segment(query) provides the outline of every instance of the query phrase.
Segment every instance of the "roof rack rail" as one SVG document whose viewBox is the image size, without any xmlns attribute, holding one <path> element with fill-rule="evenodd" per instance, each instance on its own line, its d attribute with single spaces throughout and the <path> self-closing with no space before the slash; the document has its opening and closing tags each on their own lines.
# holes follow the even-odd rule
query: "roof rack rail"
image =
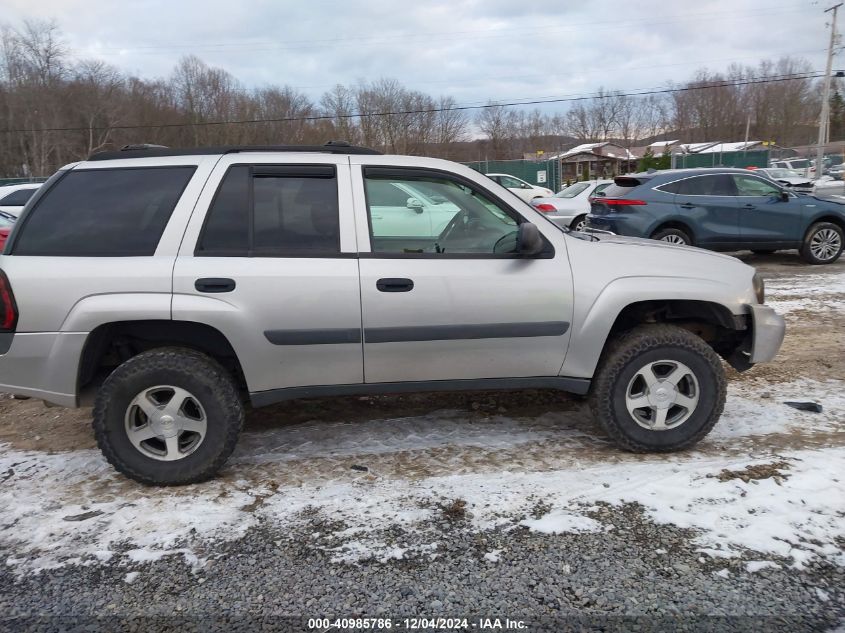
<svg viewBox="0 0 845 633">
<path fill-rule="evenodd" d="M 191 148 L 170 148 L 162 145 L 146 144 L 139 144 L 127 145 L 119 150 L 98 152 L 89 156 L 87 160 L 96 161 L 120 159 L 199 155 L 209 155 L 248 152 L 310 152 L 340 154 L 355 154 L 378 155 L 383 153 L 373 149 L 352 145 L 348 142 L 334 140 L 321 145 L 284 145 L 226 146 Z"/>
<path fill-rule="evenodd" d="M 144 144 L 129 144 L 124 146 L 120 148 L 120 151 L 145 150 L 154 149 L 169 149 L 169 147 L 164 145 L 143 143 Z"/>
</svg>

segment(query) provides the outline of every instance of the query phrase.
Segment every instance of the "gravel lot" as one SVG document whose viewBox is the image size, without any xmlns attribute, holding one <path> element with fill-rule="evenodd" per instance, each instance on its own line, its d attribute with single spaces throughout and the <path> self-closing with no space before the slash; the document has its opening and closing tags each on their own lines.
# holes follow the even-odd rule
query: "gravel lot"
<svg viewBox="0 0 845 633">
<path fill-rule="evenodd" d="M 219 480 L 176 490 L 146 489 L 115 476 L 93 447 L 89 410 L 67 411 L 32 401 L 0 400 L 0 562 L 0 627 L 9 630 L 213 630 L 309 630 L 307 617 L 393 617 L 393 630 L 414 629 L 405 617 L 468 618 L 467 629 L 484 630 L 482 617 L 523 621 L 525 630 L 728 630 L 811 631 L 845 629 L 845 486 L 842 482 L 845 435 L 845 261 L 829 267 L 806 267 L 793 252 L 765 257 L 740 254 L 767 277 L 770 302 L 788 316 L 788 334 L 779 361 L 739 376 L 733 372 L 725 419 L 697 449 L 674 456 L 636 456 L 617 452 L 591 423 L 581 399 L 534 391 L 327 399 L 293 402 L 250 413 L 240 448 Z M 821 401 L 823 414 L 797 412 L 782 405 L 784 399 Z"/>
</svg>

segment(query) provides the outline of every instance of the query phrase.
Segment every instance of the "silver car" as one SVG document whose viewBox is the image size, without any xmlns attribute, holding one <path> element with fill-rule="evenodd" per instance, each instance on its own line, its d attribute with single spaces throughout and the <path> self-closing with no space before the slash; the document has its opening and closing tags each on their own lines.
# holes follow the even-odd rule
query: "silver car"
<svg viewBox="0 0 845 633">
<path fill-rule="evenodd" d="M 587 181 L 576 182 L 563 189 L 552 197 L 537 198 L 531 201 L 531 205 L 541 212 L 545 214 L 547 218 L 559 225 L 575 231 L 581 231 L 586 225 L 586 216 L 590 211 L 590 198 L 600 193 L 606 188 L 613 183 L 613 180 L 591 180 Z"/>
<path fill-rule="evenodd" d="M 729 256 L 652 241 L 565 231 L 511 192 L 468 167 L 437 159 L 382 155 L 371 150 L 335 143 L 305 148 L 228 147 L 185 150 L 145 147 L 98 154 L 60 170 L 30 199 L 0 258 L 0 390 L 74 408 L 93 401 L 93 430 L 105 458 L 122 474 L 148 485 L 188 484 L 214 476 L 235 448 L 247 402 L 256 407 L 294 398 L 417 391 L 548 388 L 588 395 L 592 412 L 612 439 L 625 450 L 666 452 L 685 449 L 703 438 L 718 420 L 727 394 L 722 358 L 740 371 L 775 357 L 784 336 L 784 320 L 764 303 L 763 283 L 752 268 Z M 447 221 L 419 219 L 439 206 Z M 394 216 L 388 223 L 376 220 L 387 208 Z"/>
</svg>

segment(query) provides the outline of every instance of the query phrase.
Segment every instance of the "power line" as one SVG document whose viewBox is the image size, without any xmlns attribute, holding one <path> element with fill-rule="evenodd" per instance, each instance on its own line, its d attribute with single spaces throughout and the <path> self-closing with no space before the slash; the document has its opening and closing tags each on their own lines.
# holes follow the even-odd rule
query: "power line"
<svg viewBox="0 0 845 633">
<path fill-rule="evenodd" d="M 297 122 L 391 116 L 438 113 L 443 112 L 477 110 L 492 108 L 582 101 L 592 99 L 645 96 L 657 94 L 667 94 L 726 87 L 732 87 L 789 81 L 816 79 L 825 76 L 820 71 L 814 71 L 810 73 L 798 73 L 770 76 L 762 78 L 711 83 L 673 88 L 642 90 L 627 92 L 613 92 L 601 95 L 597 94 L 505 102 L 495 102 L 482 105 L 469 105 L 448 107 L 366 113 L 329 114 L 289 117 L 227 121 L 210 121 L 190 123 L 179 123 L 53 128 L 0 130 L 3 134 L 22 133 L 68 132 L 100 130 L 123 130 L 183 128 L 270 123 Z"/>
</svg>

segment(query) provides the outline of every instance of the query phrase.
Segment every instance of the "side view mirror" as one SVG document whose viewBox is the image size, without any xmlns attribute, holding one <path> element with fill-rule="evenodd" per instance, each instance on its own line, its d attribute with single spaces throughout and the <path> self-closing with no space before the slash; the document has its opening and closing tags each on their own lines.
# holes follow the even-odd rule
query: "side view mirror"
<svg viewBox="0 0 845 633">
<path fill-rule="evenodd" d="M 533 188 L 529 185 L 521 182 L 520 187 L 524 189 L 528 189 Z"/>
<path fill-rule="evenodd" d="M 407 208 L 414 211 L 418 214 L 422 214 L 424 210 L 422 202 L 416 198 L 408 198 L 406 204 Z"/>
<path fill-rule="evenodd" d="M 528 222 L 524 222 L 518 226 L 517 241 L 517 251 L 521 256 L 530 257 L 538 255 L 543 251 L 544 245 L 543 239 L 538 229 L 534 224 Z"/>
<path fill-rule="evenodd" d="M 789 201 L 790 197 L 789 193 L 785 191 L 781 191 L 779 196 L 779 200 L 785 202 Z"/>
</svg>

